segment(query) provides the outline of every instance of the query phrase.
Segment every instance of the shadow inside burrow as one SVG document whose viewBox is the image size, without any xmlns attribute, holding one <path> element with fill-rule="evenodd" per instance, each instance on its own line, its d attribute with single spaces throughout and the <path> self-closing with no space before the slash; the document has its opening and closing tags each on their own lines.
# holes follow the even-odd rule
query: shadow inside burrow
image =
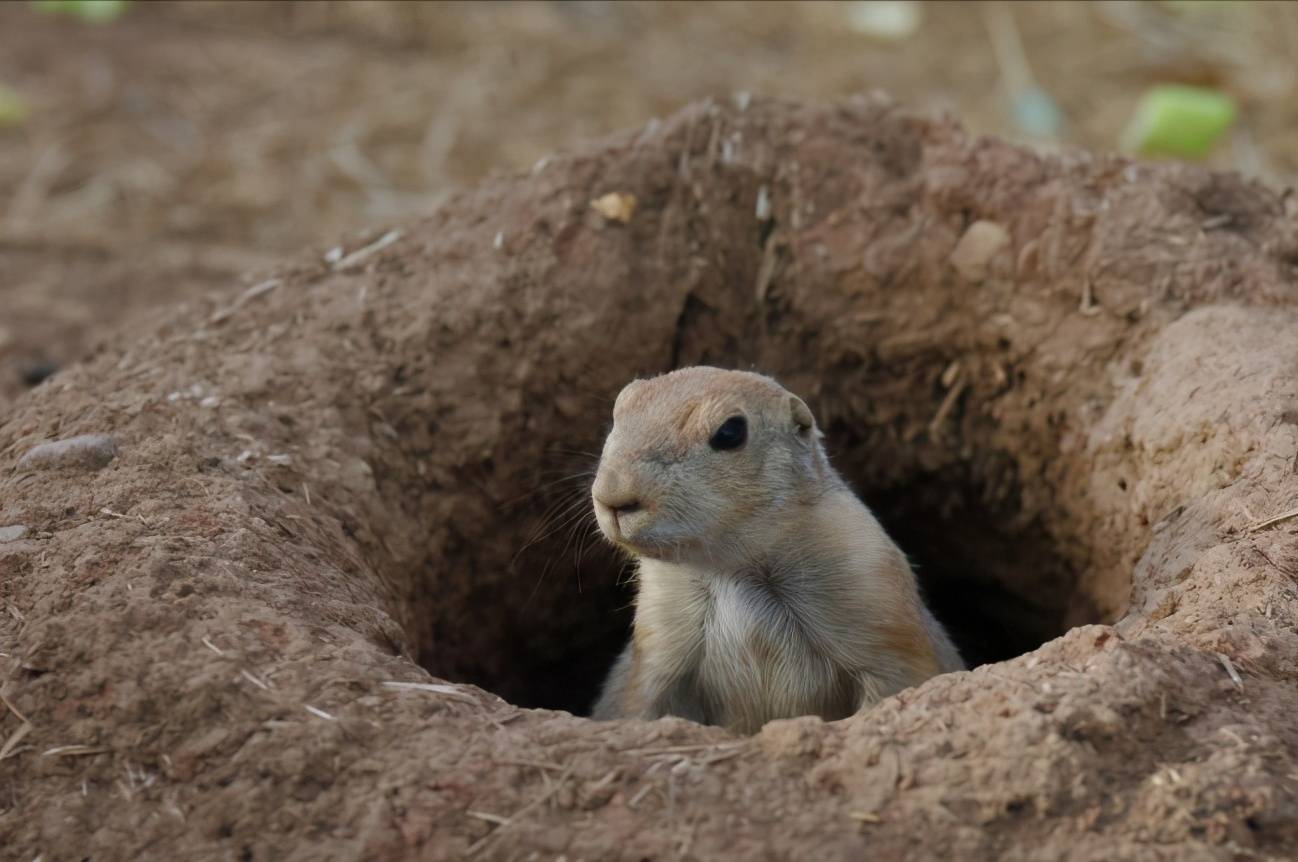
<svg viewBox="0 0 1298 862">
<path fill-rule="evenodd" d="M 969 667 L 1005 660 L 1031 651 L 1068 630 L 1067 619 L 1077 620 L 1079 577 L 1047 532 L 1034 522 L 1023 525 L 1014 517 L 1013 502 L 989 503 L 976 483 L 957 470 L 912 476 L 888 488 L 864 488 L 855 478 L 871 474 L 868 458 L 890 458 L 885 450 L 868 453 L 849 436 L 835 441 L 835 462 L 911 561 L 928 605 L 948 630 Z M 590 522 L 580 542 L 560 535 L 529 548 L 525 554 L 542 567 L 540 577 L 563 578 L 564 588 L 539 593 L 521 609 L 508 641 L 498 645 L 509 657 L 493 670 L 466 674 L 465 681 L 480 685 L 519 706 L 560 710 L 587 716 L 608 672 L 630 635 L 634 601 L 633 566 L 603 542 Z"/>
</svg>

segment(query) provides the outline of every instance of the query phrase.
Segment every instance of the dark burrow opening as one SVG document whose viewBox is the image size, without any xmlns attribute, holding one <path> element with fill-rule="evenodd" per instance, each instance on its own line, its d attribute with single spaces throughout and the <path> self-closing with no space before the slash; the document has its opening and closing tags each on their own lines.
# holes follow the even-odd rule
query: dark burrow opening
<svg viewBox="0 0 1298 862">
<path fill-rule="evenodd" d="M 907 555 L 917 575 L 926 602 L 951 635 L 968 667 L 1005 660 L 1027 653 L 1065 632 L 1077 614 L 1077 573 L 1058 552 L 1050 535 L 1035 521 L 1019 527 L 1011 507 L 987 503 L 975 488 L 953 483 L 941 476 L 926 476 L 880 493 L 863 495 L 888 532 Z"/>
<path fill-rule="evenodd" d="M 856 477 L 867 475 L 868 465 L 849 445 L 834 460 L 912 562 L 928 605 L 951 634 L 969 667 L 1019 656 L 1064 633 L 1070 624 L 1099 621 L 1081 611 L 1078 575 L 1041 525 L 1016 516 L 1014 499 L 988 500 L 976 483 L 957 468 L 947 472 L 912 476 L 888 489 L 871 488 Z M 518 589 L 528 596 L 510 609 L 509 643 L 498 644 L 503 660 L 458 674 L 460 679 L 479 685 L 520 706 L 563 710 L 580 715 L 588 714 L 607 672 L 629 637 L 633 616 L 634 589 L 629 565 L 604 543 L 592 525 L 586 541 L 579 541 L 571 530 L 528 548 L 521 558 Z M 568 491 L 568 504 L 586 495 L 585 485 Z"/>
</svg>

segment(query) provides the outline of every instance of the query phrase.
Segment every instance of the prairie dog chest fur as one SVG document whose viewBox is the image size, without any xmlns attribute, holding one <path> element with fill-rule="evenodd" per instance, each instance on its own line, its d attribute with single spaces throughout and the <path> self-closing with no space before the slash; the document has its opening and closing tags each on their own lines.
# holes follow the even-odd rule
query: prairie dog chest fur
<svg viewBox="0 0 1298 862">
<path fill-rule="evenodd" d="M 908 686 L 963 665 L 946 633 L 923 604 L 913 573 L 899 549 L 829 464 L 810 410 L 800 399 L 763 375 L 699 367 L 631 383 L 619 395 L 591 494 L 601 533 L 637 561 L 638 589 L 633 637 L 611 672 L 594 711 L 595 718 L 678 716 L 752 733 L 772 719 L 809 714 L 840 719 Z"/>
<path fill-rule="evenodd" d="M 835 720 L 853 714 L 861 698 L 860 681 L 836 659 L 833 644 L 826 643 L 816 621 L 823 612 L 802 596 L 792 604 L 783 593 L 791 586 L 776 572 L 743 572 L 734 575 L 647 561 L 642 562 L 636 629 L 643 676 L 663 675 L 667 700 L 687 707 L 668 712 L 695 712 L 685 716 L 704 723 L 754 730 L 773 718 L 812 714 Z"/>
</svg>

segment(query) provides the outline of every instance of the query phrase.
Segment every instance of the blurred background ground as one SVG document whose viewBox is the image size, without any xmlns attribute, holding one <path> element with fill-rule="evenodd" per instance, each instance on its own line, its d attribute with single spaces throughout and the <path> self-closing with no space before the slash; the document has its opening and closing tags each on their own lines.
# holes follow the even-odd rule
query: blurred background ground
<svg viewBox="0 0 1298 862">
<path fill-rule="evenodd" d="M 21 390 L 90 350 L 118 327 L 169 303 L 229 292 L 278 260 L 314 246 L 323 253 L 339 236 L 429 211 L 449 192 L 494 172 L 526 169 L 549 152 L 667 114 L 694 98 L 750 92 L 821 101 L 879 88 L 920 107 L 954 111 L 974 130 L 1019 139 L 1007 85 L 1027 71 L 1053 99 L 1064 119 L 1055 143 L 1112 151 L 1142 91 L 1152 83 L 1181 82 L 1218 87 L 1239 103 L 1239 120 L 1209 163 L 1291 186 L 1298 172 L 1298 3 L 1178 4 L 1143 2 L 925 4 L 916 33 L 893 42 L 854 30 L 850 3 L 648 4 L 612 2 L 462 3 L 134 3 L 114 22 L 96 25 L 12 3 L 0 4 L 0 80 L 27 105 L 23 122 L 0 128 L 0 418 Z"/>
</svg>

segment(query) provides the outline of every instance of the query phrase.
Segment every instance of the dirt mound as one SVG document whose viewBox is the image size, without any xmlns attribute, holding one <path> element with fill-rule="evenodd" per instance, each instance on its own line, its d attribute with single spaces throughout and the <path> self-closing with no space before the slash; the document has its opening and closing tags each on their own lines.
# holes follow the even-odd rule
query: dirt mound
<svg viewBox="0 0 1298 862">
<path fill-rule="evenodd" d="M 0 716 L 0 844 L 21 858 L 464 858 L 814 857 L 925 855 L 1074 858 L 1281 856 L 1298 851 L 1297 520 L 1266 521 L 1298 505 L 1298 228 L 1293 200 L 1226 175 L 1081 157 L 1045 158 L 870 99 L 825 109 L 748 100 L 697 105 L 666 122 L 447 202 L 432 217 L 349 247 L 342 261 L 301 261 L 237 298 L 179 308 L 159 327 L 115 343 L 21 399 L 0 431 L 0 648 L 7 705 Z M 836 461 L 919 563 L 926 590 L 971 657 L 1000 663 L 937 678 L 847 722 L 785 721 L 747 739 L 676 720 L 597 724 L 554 709 L 584 709 L 628 623 L 619 565 L 571 520 L 617 390 L 629 377 L 698 362 L 762 368 L 805 396 L 825 426 Z M 589 202 L 609 193 L 636 197 L 629 222 L 605 219 Z M 35 445 L 96 433 L 113 439 L 53 448 L 19 463 Z"/>
</svg>

